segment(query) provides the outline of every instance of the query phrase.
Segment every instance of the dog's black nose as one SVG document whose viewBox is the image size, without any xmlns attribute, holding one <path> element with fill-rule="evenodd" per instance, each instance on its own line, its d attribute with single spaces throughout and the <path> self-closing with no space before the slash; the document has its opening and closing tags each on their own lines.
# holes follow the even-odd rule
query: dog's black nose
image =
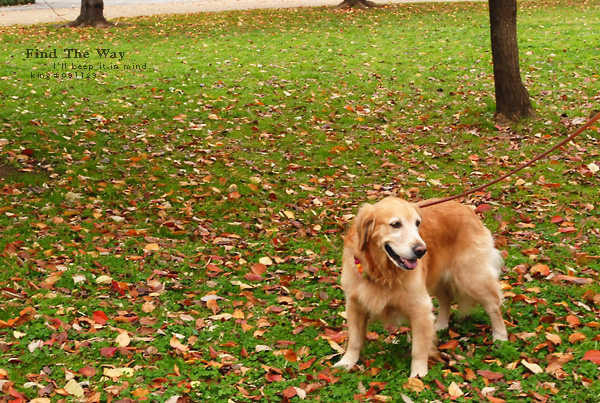
<svg viewBox="0 0 600 403">
<path fill-rule="evenodd" d="M 419 244 L 415 246 L 414 245 L 413 250 L 414 254 L 418 257 L 416 258 L 422 258 L 425 254 L 427 251 L 427 247 L 423 244 Z"/>
</svg>

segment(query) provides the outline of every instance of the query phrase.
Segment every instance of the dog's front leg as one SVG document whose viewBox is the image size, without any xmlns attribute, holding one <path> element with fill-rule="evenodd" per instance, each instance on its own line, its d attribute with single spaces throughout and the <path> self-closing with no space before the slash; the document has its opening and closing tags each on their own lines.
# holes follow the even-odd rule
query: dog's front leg
<svg viewBox="0 0 600 403">
<path fill-rule="evenodd" d="M 346 305 L 348 332 L 348 347 L 343 357 L 334 367 L 350 370 L 355 366 L 359 358 L 366 336 L 366 331 L 368 318 L 366 313 L 358 301 L 353 298 L 348 298 Z"/>
<path fill-rule="evenodd" d="M 423 377 L 427 375 L 428 371 L 428 359 L 434 348 L 435 342 L 435 333 L 434 316 L 430 309 L 420 310 L 411 313 L 412 341 L 412 353 L 411 372 L 410 377 Z"/>
</svg>

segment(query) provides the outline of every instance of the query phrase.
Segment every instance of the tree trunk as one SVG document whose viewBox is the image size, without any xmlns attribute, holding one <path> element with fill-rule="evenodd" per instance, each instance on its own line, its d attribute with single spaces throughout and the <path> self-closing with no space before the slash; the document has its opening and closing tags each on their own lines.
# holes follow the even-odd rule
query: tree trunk
<svg viewBox="0 0 600 403">
<path fill-rule="evenodd" d="M 354 7 L 364 9 L 364 8 L 375 7 L 381 7 L 381 5 L 379 5 L 371 1 L 367 0 L 344 0 L 344 1 L 335 7 L 338 9 L 349 7 L 348 8 Z"/>
<path fill-rule="evenodd" d="M 495 83 L 496 105 L 495 120 L 499 122 L 514 122 L 524 118 L 535 117 L 535 112 L 531 104 L 529 94 L 522 82 L 519 67 L 519 62 L 517 36 L 517 0 L 489 0 L 492 59 Z"/>
<path fill-rule="evenodd" d="M 85 26 L 101 28 L 105 27 L 114 26 L 115 24 L 107 21 L 103 14 L 104 5 L 102 0 L 81 0 L 81 9 L 80 14 L 76 20 L 68 23 L 64 26 L 69 27 L 74 27 Z"/>
</svg>

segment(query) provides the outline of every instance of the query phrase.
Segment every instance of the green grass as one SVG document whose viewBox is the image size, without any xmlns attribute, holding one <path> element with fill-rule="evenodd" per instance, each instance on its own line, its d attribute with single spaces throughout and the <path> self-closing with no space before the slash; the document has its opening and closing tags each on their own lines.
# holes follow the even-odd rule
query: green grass
<svg viewBox="0 0 600 403">
<path fill-rule="evenodd" d="M 405 387 L 410 365 L 409 330 L 372 325 L 359 372 L 339 372 L 330 367 L 340 358 L 327 339 L 344 343 L 343 294 L 339 286 L 342 234 L 360 204 L 394 194 L 414 201 L 455 194 L 493 179 L 557 143 L 598 110 L 600 2 L 553 1 L 519 2 L 519 36 L 522 74 L 539 117 L 508 128 L 493 125 L 494 97 L 486 3 L 400 5 L 362 12 L 336 12 L 328 8 L 266 10 L 128 19 L 124 28 L 104 30 L 56 30 L 50 26 L 0 27 L 0 191 L 1 271 L 0 332 L 0 402 L 41 397 L 50 401 L 175 401 L 176 394 L 194 401 L 300 401 L 293 386 L 307 392 L 307 401 L 399 400 L 401 393 L 414 401 L 452 401 L 449 389 L 454 382 L 464 394 L 455 401 L 487 401 L 484 392 L 504 401 L 593 402 L 599 394 L 597 365 L 583 357 L 598 348 L 599 186 L 598 128 L 594 127 L 543 162 L 464 202 L 493 207 L 482 216 L 506 256 L 504 315 L 509 325 L 510 343 L 491 344 L 488 319 L 480 308 L 467 320 L 453 319 L 450 332 L 439 333 L 440 346 L 457 339 L 453 349 L 442 349 L 419 393 Z M 99 58 L 96 48 L 124 52 L 123 60 Z M 27 58 L 27 49 L 57 53 L 56 59 Z M 65 58 L 64 48 L 90 52 L 88 59 Z M 72 63 L 94 67 L 89 76 L 69 67 Z M 80 384 L 81 391 L 65 388 L 71 378 Z"/>
</svg>

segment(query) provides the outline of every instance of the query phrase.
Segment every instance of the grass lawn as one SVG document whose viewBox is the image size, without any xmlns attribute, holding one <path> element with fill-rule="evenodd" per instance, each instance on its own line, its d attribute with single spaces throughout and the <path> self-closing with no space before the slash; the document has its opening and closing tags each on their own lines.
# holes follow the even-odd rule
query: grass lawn
<svg viewBox="0 0 600 403">
<path fill-rule="evenodd" d="M 599 128 L 595 126 L 543 162 L 463 202 L 478 207 L 504 255 L 506 268 L 502 278 L 510 342 L 492 343 L 487 315 L 478 307 L 466 321 L 454 316 L 450 331 L 439 333 L 439 359 L 431 360 L 428 378 L 409 381 L 410 329 L 372 324 L 359 370 L 347 372 L 332 370 L 346 339 L 343 293 L 339 286 L 342 236 L 358 206 L 393 194 L 413 201 L 452 195 L 495 178 L 560 141 L 598 111 L 600 98 L 600 1 L 519 1 L 519 35 L 522 73 L 539 118 L 508 128 L 493 125 L 494 93 L 486 2 L 409 4 L 357 12 L 337 12 L 330 8 L 246 11 L 127 19 L 123 28 L 54 30 L 51 26 L 0 27 L 0 402 L 190 402 L 385 401 L 596 402 L 599 395 L 600 215 Z"/>
</svg>

